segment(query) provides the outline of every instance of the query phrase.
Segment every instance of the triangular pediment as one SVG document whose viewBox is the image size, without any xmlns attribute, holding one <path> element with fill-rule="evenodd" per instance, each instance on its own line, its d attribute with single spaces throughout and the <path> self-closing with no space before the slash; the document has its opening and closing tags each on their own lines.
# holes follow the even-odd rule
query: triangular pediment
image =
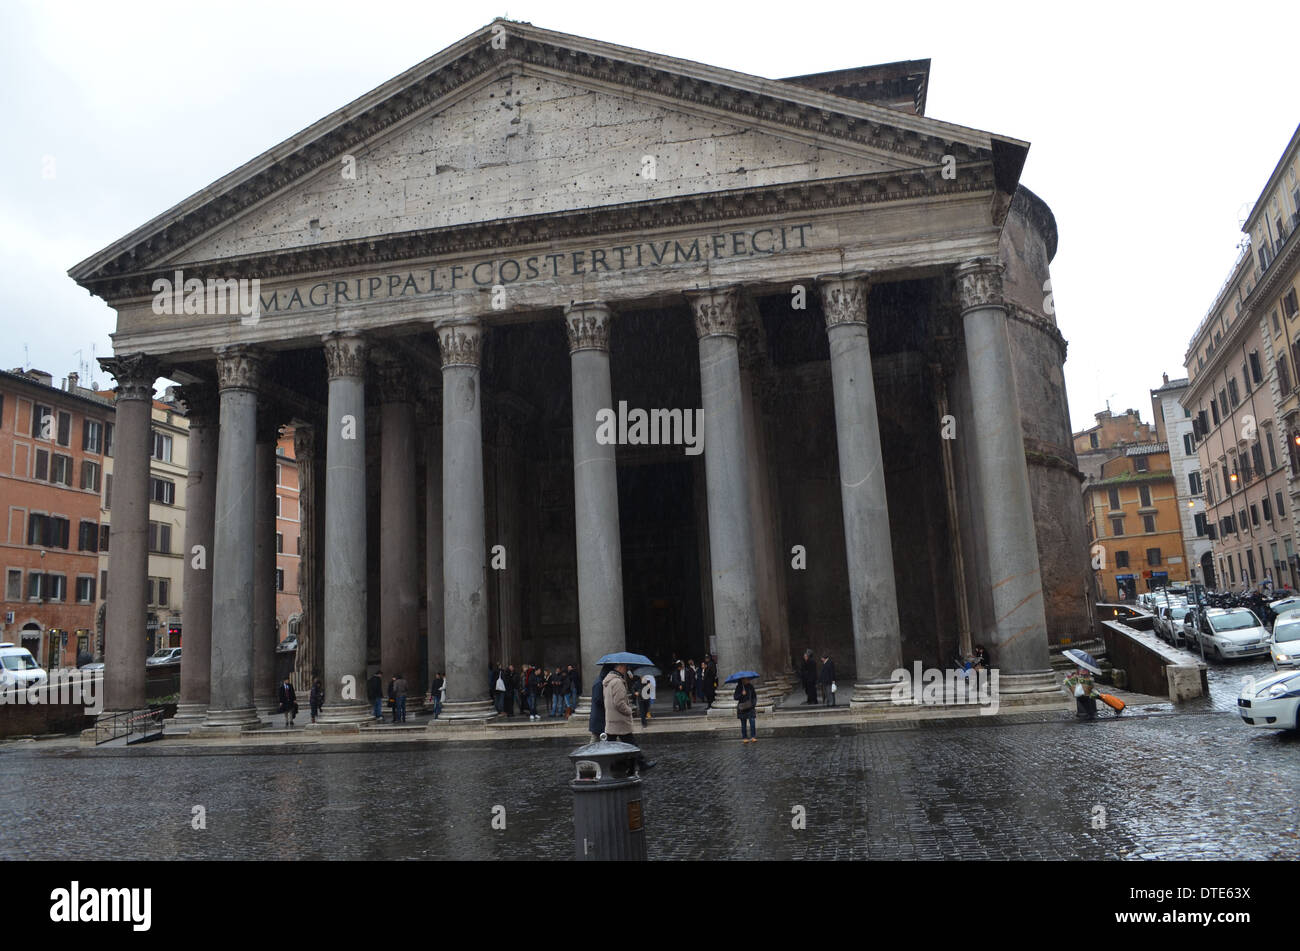
<svg viewBox="0 0 1300 951">
<path fill-rule="evenodd" d="M 453 103 L 432 105 L 398 129 L 349 153 L 354 160 L 327 166 L 187 248 L 166 263 L 216 260 L 338 241 L 722 191 L 919 168 L 918 160 L 881 150 L 804 140 L 753 123 L 663 106 L 610 90 L 523 71 L 486 81 Z"/>
<path fill-rule="evenodd" d="M 809 183 L 933 171 L 951 155 L 961 167 L 982 167 L 1009 203 L 1026 149 L 1025 143 L 787 81 L 770 80 L 505 21 L 494 22 L 265 153 L 73 268 L 70 276 L 101 295 L 122 291 L 152 270 L 181 263 L 231 260 L 370 239 L 582 211 Z"/>
</svg>

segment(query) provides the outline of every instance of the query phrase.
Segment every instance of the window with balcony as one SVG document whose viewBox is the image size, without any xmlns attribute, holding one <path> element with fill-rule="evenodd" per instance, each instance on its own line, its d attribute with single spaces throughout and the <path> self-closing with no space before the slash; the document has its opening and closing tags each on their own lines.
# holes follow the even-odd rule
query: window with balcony
<svg viewBox="0 0 1300 951">
<path fill-rule="evenodd" d="M 83 425 L 83 451 L 98 454 L 102 452 L 103 436 L 103 424 L 97 421 L 86 419 Z"/>
<path fill-rule="evenodd" d="M 175 484 L 172 480 L 150 477 L 150 497 L 153 502 L 170 505 L 174 504 L 175 498 Z"/>
</svg>

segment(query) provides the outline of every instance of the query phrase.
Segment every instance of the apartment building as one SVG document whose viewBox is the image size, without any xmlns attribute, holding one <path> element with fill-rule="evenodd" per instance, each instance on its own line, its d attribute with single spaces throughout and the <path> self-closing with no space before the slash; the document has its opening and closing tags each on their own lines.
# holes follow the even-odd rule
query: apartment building
<svg viewBox="0 0 1300 951">
<path fill-rule="evenodd" d="M 1179 519 L 1181 525 L 1189 579 L 1214 588 L 1217 580 L 1209 531 L 1209 517 L 1206 509 L 1203 478 L 1197 449 L 1192 413 L 1180 402 L 1190 386 L 1186 378 L 1172 380 L 1164 373 L 1162 386 L 1151 390 L 1154 424 L 1158 441 L 1168 445 Z"/>
</svg>

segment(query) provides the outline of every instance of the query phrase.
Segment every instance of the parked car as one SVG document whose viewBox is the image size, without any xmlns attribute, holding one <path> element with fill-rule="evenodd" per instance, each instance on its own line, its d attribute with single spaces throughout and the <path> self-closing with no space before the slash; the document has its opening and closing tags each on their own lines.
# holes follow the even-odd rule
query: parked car
<svg viewBox="0 0 1300 951">
<path fill-rule="evenodd" d="M 1297 712 L 1300 708 L 1300 671 L 1286 670 L 1260 680 L 1247 682 L 1238 698 L 1238 712 L 1246 724 L 1262 728 L 1296 730 L 1297 726 Z"/>
<path fill-rule="evenodd" d="M 48 679 L 48 675 L 27 649 L 11 643 L 0 643 L 0 687 L 12 687 L 25 688 L 45 683 Z"/>
<path fill-rule="evenodd" d="M 1270 643 L 1270 654 L 1275 670 L 1287 667 L 1300 667 L 1300 613 L 1285 617 L 1281 617 L 1275 622 Z"/>
<path fill-rule="evenodd" d="M 1269 633 L 1254 612 L 1246 608 L 1208 609 L 1202 618 L 1198 613 L 1195 632 L 1198 643 L 1203 644 L 1205 654 L 1220 661 L 1236 657 L 1258 656 L 1269 653 Z"/>
<path fill-rule="evenodd" d="M 1154 625 L 1154 629 L 1158 636 L 1175 646 L 1181 647 L 1186 643 L 1183 631 L 1184 621 L 1190 610 L 1188 605 L 1178 602 L 1171 602 L 1170 606 L 1158 608 Z"/>
<path fill-rule="evenodd" d="M 146 666 L 156 666 L 175 663 L 180 663 L 182 648 L 177 647 L 175 648 L 163 648 L 158 650 L 146 660 Z"/>
<path fill-rule="evenodd" d="M 288 636 L 283 640 L 277 643 L 276 648 L 276 652 L 291 652 L 296 651 L 298 644 L 297 634 L 293 634 Z"/>
</svg>

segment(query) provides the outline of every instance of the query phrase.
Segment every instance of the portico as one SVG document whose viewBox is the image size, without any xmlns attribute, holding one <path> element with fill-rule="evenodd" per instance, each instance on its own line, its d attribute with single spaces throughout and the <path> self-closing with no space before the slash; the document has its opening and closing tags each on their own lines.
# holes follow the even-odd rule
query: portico
<svg viewBox="0 0 1300 951">
<path fill-rule="evenodd" d="M 892 671 L 916 661 L 945 665 L 964 625 L 990 648 L 1006 693 L 1049 693 L 1048 631 L 1082 624 L 1087 607 L 1045 598 L 1040 559 L 1056 574 L 1070 553 L 1043 549 L 1036 509 L 1073 465 L 1063 391 L 1050 428 L 1021 415 L 1038 374 L 1060 374 L 1059 335 L 1036 295 L 1056 240 L 1049 210 L 1017 183 L 1026 143 L 929 119 L 885 96 L 887 67 L 774 82 L 499 20 L 510 40 L 494 49 L 489 26 L 330 117 L 75 268 L 72 275 L 119 311 L 112 373 L 137 390 L 165 374 L 194 394 L 192 413 L 211 415 L 215 458 L 194 452 L 195 480 L 215 468 L 212 528 L 198 518 L 186 545 L 211 546 L 208 568 L 186 570 L 186 589 L 213 605 L 207 692 L 187 677 L 187 710 L 211 729 L 249 729 L 268 686 L 259 610 L 274 579 L 257 570 L 263 434 L 293 423 L 303 472 L 304 576 L 304 624 L 298 652 L 324 684 L 329 729 L 366 721 L 365 678 L 376 667 L 406 676 L 413 698 L 445 670 L 448 699 L 438 729 L 491 718 L 490 664 L 580 665 L 589 690 L 600 654 L 630 648 L 659 661 L 716 653 L 722 671 L 759 671 L 765 703 L 787 688 L 794 656 L 807 646 L 834 656 L 844 697 L 863 710 L 889 703 Z M 258 308 L 249 314 L 157 313 L 154 281 L 187 279 L 256 281 Z M 602 438 L 600 421 L 622 405 L 702 416 L 702 447 Z M 143 705 L 143 679 L 114 671 L 113 645 L 135 616 L 109 601 L 108 709 Z M 129 542 L 131 513 L 113 512 L 114 595 L 144 578 Z M 142 491 L 149 467 L 126 465 L 120 422 L 117 494 Z M 718 715 L 730 715 L 730 691 L 719 691 Z M 1028 369 L 1040 346 L 1058 356 Z"/>
</svg>

